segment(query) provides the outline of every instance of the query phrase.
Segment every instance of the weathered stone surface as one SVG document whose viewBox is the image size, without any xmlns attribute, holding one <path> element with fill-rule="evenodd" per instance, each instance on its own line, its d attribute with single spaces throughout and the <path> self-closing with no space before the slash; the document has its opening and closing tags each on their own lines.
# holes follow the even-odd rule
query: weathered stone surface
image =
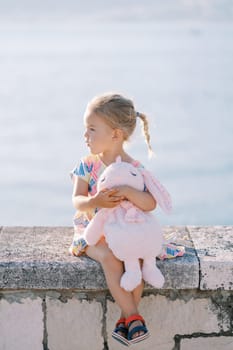
<svg viewBox="0 0 233 350">
<path fill-rule="evenodd" d="M 99 264 L 85 256 L 78 258 L 70 256 L 68 249 L 72 239 L 73 231 L 73 227 L 3 227 L 0 234 L 0 288 L 7 289 L 24 288 L 47 289 L 62 289 L 73 288 L 98 290 L 107 288 L 103 272 Z M 165 227 L 164 230 L 165 237 L 169 240 L 175 241 L 186 246 L 186 254 L 184 257 L 171 260 L 157 261 L 159 267 L 165 275 L 166 282 L 164 288 L 196 288 L 198 285 L 199 272 L 198 271 L 198 262 L 187 231 L 184 227 Z"/>
<path fill-rule="evenodd" d="M 86 257 L 77 258 L 70 255 L 68 251 L 69 245 L 72 241 L 73 229 L 70 227 L 4 227 L 1 232 L 0 237 L 0 288 L 5 289 L 29 288 L 34 289 L 67 289 L 71 288 L 88 289 L 100 289 L 105 288 L 105 281 L 103 273 L 98 263 Z"/>
<path fill-rule="evenodd" d="M 108 291 L 58 290 L 14 290 L 8 291 L 0 290 L 0 350 L 7 350 L 17 349 L 22 350 L 32 349 L 39 350 L 47 349 L 51 350 L 76 349 L 89 350 L 120 349 L 124 347 L 112 339 L 111 334 L 117 320 L 120 316 L 120 310 L 116 303 L 112 301 Z M 146 341 L 133 346 L 137 350 L 149 350 L 153 349 L 166 350 L 182 349 L 182 346 L 186 346 L 185 350 L 196 349 L 224 349 L 228 349 L 226 340 L 219 344 L 220 336 L 225 335 L 231 344 L 233 335 L 232 322 L 232 305 L 233 292 L 221 290 L 213 291 L 187 290 L 145 290 L 139 308 L 139 312 L 145 319 L 151 334 L 150 338 Z M 195 336 L 201 345 L 195 348 Z M 203 337 L 207 337 L 210 342 L 202 343 Z M 215 344 L 211 339 L 216 340 L 216 346 L 223 345 L 215 348 Z M 32 338 L 27 338 L 29 333 Z M 35 342 L 30 343 L 31 339 Z"/>
<path fill-rule="evenodd" d="M 173 259 L 169 259 L 162 261 L 157 261 L 157 265 L 161 270 L 165 277 L 165 283 L 163 289 L 191 289 L 198 288 L 199 280 L 199 265 L 193 245 L 193 244 L 188 231 L 184 226 L 177 226 L 173 227 L 163 227 L 164 235 L 166 241 L 178 244 L 184 246 L 186 251 L 184 256 Z"/>
<path fill-rule="evenodd" d="M 33 299 L 26 298 L 20 301 L 22 302 L 9 302 L 4 299 L 0 299 L 0 350 L 11 350 L 15 349 L 20 350 L 43 350 L 43 324 L 42 301 L 40 298 L 31 300 Z"/>
<path fill-rule="evenodd" d="M 77 258 L 70 255 L 68 249 L 72 240 L 73 232 L 73 227 L 3 227 L 0 232 L 0 289 L 72 289 L 103 290 L 107 288 L 103 272 L 99 264 L 85 256 Z M 169 260 L 161 261 L 157 260 L 157 264 L 165 276 L 165 284 L 163 289 L 194 289 L 199 287 L 199 267 L 201 267 L 201 289 L 213 289 L 220 288 L 231 289 L 232 283 L 232 267 L 233 263 L 232 248 L 232 228 L 220 227 L 204 228 L 177 226 L 175 227 L 164 227 L 164 233 L 166 240 L 186 246 L 186 252 L 185 256 Z M 191 240 L 195 242 L 196 252 Z M 213 257 L 213 248 L 216 257 Z"/>
<path fill-rule="evenodd" d="M 200 268 L 201 272 L 200 281 L 200 290 L 215 290 L 219 288 L 226 290 L 233 290 L 233 227 L 222 226 L 206 227 L 197 227 L 189 226 L 188 230 L 192 239 L 193 240 L 197 255 L 200 261 Z"/>
<path fill-rule="evenodd" d="M 102 334 L 102 324 L 103 312 L 101 303 L 95 301 L 89 302 L 85 300 L 81 301 L 73 298 L 65 303 L 58 300 L 47 298 L 47 321 L 48 343 L 48 348 L 51 350 L 64 350 L 85 349 L 102 350 L 104 347 L 104 342 Z"/>
<path fill-rule="evenodd" d="M 163 350 L 172 350 L 175 344 L 174 339 L 175 335 L 179 335 L 198 333 L 218 333 L 222 329 L 228 330 L 228 324 L 224 324 L 224 321 L 219 321 L 217 310 L 213 306 L 211 299 L 207 298 L 191 298 L 186 301 L 178 298 L 173 300 L 159 294 L 157 295 L 151 295 L 143 297 L 139 309 L 146 322 L 151 334 L 148 340 L 139 344 L 135 349 L 146 350 L 156 349 Z M 110 335 L 115 323 L 119 316 L 119 309 L 116 304 L 115 304 L 108 300 L 107 309 L 107 334 Z M 115 341 L 109 337 L 108 340 L 111 349 L 114 348 Z M 200 349 L 205 349 L 205 347 L 200 347 Z"/>
<path fill-rule="evenodd" d="M 181 341 L 181 345 L 180 349 L 183 350 L 195 350 L 199 349 L 212 350 L 232 350 L 233 348 L 233 336 L 229 337 L 225 336 L 221 336 L 219 337 L 215 337 L 201 338 L 203 337 L 188 339 L 184 339 Z"/>
</svg>

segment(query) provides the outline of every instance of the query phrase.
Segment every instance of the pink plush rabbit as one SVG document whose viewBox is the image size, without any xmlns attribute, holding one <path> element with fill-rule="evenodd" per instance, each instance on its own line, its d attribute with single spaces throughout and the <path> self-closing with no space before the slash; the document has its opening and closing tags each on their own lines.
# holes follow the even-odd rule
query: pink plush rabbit
<svg viewBox="0 0 233 350">
<path fill-rule="evenodd" d="M 157 288 L 161 288 L 164 283 L 164 277 L 156 265 L 155 258 L 161 252 L 163 241 L 162 230 L 154 215 L 150 212 L 145 212 L 141 210 L 128 201 L 122 201 L 116 208 L 103 208 L 99 210 L 84 231 L 84 237 L 89 245 L 95 245 L 104 234 L 106 241 L 116 257 L 124 262 L 125 271 L 121 279 L 121 287 L 128 291 L 132 291 L 136 286 L 140 284 L 142 278 L 151 285 Z M 171 200 L 168 193 L 158 180 L 153 177 L 151 173 L 143 169 L 137 168 L 131 164 L 126 162 L 122 162 L 120 157 L 117 157 L 116 162 L 107 167 L 99 179 L 97 186 L 98 191 L 105 189 L 124 185 L 128 185 L 137 189 L 143 191 L 145 186 L 152 195 L 163 210 L 168 213 L 171 211 Z M 140 267 L 139 259 L 143 259 L 143 263 L 142 270 Z"/>
</svg>

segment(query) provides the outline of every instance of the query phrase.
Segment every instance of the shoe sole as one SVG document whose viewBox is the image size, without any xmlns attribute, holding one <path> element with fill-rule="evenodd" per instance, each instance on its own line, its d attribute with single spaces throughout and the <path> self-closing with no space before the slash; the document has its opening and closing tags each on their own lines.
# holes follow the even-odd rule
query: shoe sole
<svg viewBox="0 0 233 350">
<path fill-rule="evenodd" d="M 130 345 L 131 344 L 135 344 L 144 340 L 148 338 L 150 335 L 149 331 L 147 332 L 141 336 L 135 338 L 131 340 L 129 340 Z"/>
<path fill-rule="evenodd" d="M 112 335 L 113 338 L 122 344 L 126 346 L 130 346 L 130 341 L 129 341 L 124 337 L 120 335 L 117 333 L 113 332 Z"/>
</svg>

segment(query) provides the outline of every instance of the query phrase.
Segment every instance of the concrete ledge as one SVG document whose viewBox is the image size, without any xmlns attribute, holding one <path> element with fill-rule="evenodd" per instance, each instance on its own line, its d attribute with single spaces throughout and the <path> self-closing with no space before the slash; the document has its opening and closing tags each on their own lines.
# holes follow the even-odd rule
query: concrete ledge
<svg viewBox="0 0 233 350">
<path fill-rule="evenodd" d="M 219 288 L 226 290 L 232 290 L 233 286 L 233 228 L 220 226 L 210 227 L 196 227 L 190 226 L 188 229 L 191 239 L 192 238 L 200 264 L 200 290 L 215 290 Z"/>
<path fill-rule="evenodd" d="M 56 289 L 103 290 L 107 289 L 103 273 L 99 264 L 86 257 L 75 258 L 69 255 L 68 248 L 72 239 L 73 231 L 72 227 L 2 227 L 0 231 L 0 289 L 8 290 L 13 289 Z M 165 237 L 185 246 L 187 251 L 184 257 L 156 262 L 164 274 L 166 282 L 163 289 L 199 289 L 203 290 L 216 289 L 231 290 L 233 283 L 233 227 L 192 227 L 178 226 L 174 227 L 164 227 L 164 233 Z"/>
<path fill-rule="evenodd" d="M 125 348 L 112 339 L 111 334 L 119 315 L 119 309 L 108 291 L 100 265 L 86 257 L 76 258 L 69 255 L 68 248 L 73 236 L 73 229 L 69 227 L 1 227 L 0 232 L 0 350 L 7 350 L 57 350 L 90 349 L 101 350 L 118 349 Z M 164 227 L 164 234 L 166 238 L 186 247 L 185 257 L 157 262 L 164 274 L 166 282 L 164 288 L 159 290 L 146 286 L 138 311 L 144 316 L 151 334 L 148 340 L 133 346 L 135 349 L 146 350 L 156 349 L 161 350 L 183 350 L 206 349 L 231 350 L 233 346 L 233 293 L 232 289 L 233 273 L 233 227 L 189 227 Z"/>
</svg>

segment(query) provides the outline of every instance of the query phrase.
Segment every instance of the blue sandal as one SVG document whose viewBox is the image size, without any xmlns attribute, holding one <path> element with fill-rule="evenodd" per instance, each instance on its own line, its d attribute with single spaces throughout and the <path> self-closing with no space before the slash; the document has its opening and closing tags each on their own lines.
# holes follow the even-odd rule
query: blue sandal
<svg viewBox="0 0 233 350">
<path fill-rule="evenodd" d="M 127 338 L 129 342 L 129 344 L 134 344 L 144 340 L 148 338 L 150 334 L 146 326 L 145 327 L 145 322 L 142 316 L 140 315 L 132 315 L 125 320 L 125 324 L 128 329 L 129 329 L 133 322 L 137 321 L 141 321 L 142 325 L 138 325 L 134 327 L 129 331 L 128 330 L 128 334 Z M 138 336 L 134 338 L 133 337 L 134 334 L 143 330 L 144 334 Z"/>
<path fill-rule="evenodd" d="M 126 326 L 122 326 L 122 324 L 125 325 L 125 318 L 122 318 L 117 321 L 116 326 L 113 332 L 112 333 L 112 337 L 116 340 L 120 342 L 122 344 L 126 346 L 129 346 L 130 344 L 127 338 L 128 336 L 128 328 L 127 330 Z M 119 332 L 123 333 L 123 335 L 119 334 Z"/>
</svg>

